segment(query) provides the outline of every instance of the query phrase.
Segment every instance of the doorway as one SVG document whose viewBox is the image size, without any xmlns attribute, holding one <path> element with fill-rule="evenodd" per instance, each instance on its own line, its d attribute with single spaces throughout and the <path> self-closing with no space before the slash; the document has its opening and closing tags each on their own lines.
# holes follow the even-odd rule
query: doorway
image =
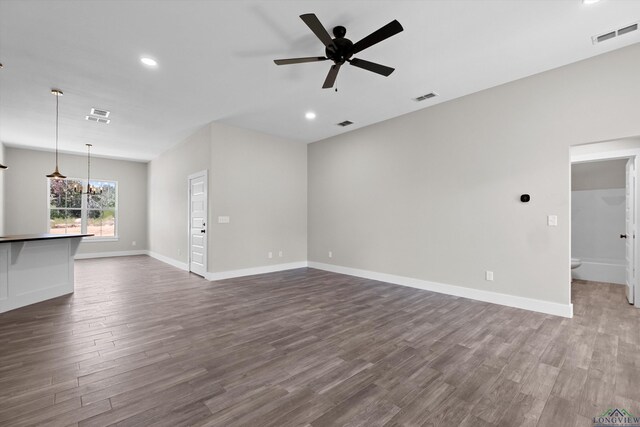
<svg viewBox="0 0 640 427">
<path fill-rule="evenodd" d="M 572 166 L 572 195 L 571 199 L 572 225 L 572 258 L 581 258 L 582 265 L 571 272 L 573 277 L 590 281 L 616 283 L 624 286 L 627 302 L 640 308 L 639 287 L 636 271 L 638 266 L 638 257 L 636 233 L 638 192 L 636 181 L 639 151 L 594 152 L 587 155 L 576 155 L 572 148 L 571 162 Z"/>
<path fill-rule="evenodd" d="M 188 177 L 189 201 L 188 209 L 189 223 L 189 271 L 204 277 L 207 271 L 207 249 L 208 245 L 207 230 L 208 185 L 207 170 L 192 174 Z"/>
</svg>

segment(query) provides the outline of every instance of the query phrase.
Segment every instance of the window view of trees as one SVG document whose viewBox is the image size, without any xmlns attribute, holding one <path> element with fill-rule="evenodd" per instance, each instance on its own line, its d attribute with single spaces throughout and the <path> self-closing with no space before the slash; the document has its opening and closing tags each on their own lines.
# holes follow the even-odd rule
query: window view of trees
<svg viewBox="0 0 640 427">
<path fill-rule="evenodd" d="M 70 179 L 57 180 L 53 179 L 49 181 L 50 194 L 49 199 L 49 207 L 50 233 L 55 234 L 90 233 L 97 237 L 116 237 L 117 206 L 117 183 L 112 181 L 100 181 L 90 180 L 89 195 L 86 194 L 86 180 Z"/>
</svg>

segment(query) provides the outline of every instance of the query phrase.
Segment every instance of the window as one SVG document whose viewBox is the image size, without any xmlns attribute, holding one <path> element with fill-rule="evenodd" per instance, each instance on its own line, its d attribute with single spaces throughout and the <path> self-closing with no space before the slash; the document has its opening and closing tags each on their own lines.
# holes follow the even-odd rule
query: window
<svg viewBox="0 0 640 427">
<path fill-rule="evenodd" d="M 111 238 L 117 238 L 117 181 L 91 180 L 89 184 L 89 194 L 87 194 L 87 179 L 67 179 L 48 179 L 49 193 L 49 233 L 56 234 L 88 233 L 95 235 L 90 239 Z"/>
</svg>

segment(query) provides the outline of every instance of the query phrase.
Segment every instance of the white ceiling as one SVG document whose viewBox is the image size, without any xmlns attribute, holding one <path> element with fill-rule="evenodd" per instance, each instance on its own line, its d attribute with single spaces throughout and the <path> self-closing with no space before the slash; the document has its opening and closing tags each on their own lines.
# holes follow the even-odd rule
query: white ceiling
<svg viewBox="0 0 640 427">
<path fill-rule="evenodd" d="M 604 0 L 593 6 L 583 5 L 581 0 L 561 0 L 297 1 L 191 1 L 187 0 L 119 1 L 0 0 L 0 92 L 0 140 L 9 145 L 48 149 L 54 145 L 55 99 L 48 91 L 56 86 L 66 93 L 60 100 L 60 148 L 64 151 L 85 153 L 84 143 L 94 143 L 94 154 L 141 160 L 152 159 L 208 122 L 216 121 L 308 143 L 629 45 L 640 41 L 640 30 L 594 46 L 590 37 L 640 20 L 640 0 Z M 326 62 L 276 66 L 272 59 L 324 55 L 324 47 L 299 17 L 302 13 L 315 13 L 330 32 L 335 25 L 345 25 L 348 39 L 356 41 L 394 19 L 401 21 L 405 31 L 355 56 L 394 67 L 396 71 L 388 78 L 351 66 L 343 66 L 337 80 L 338 92 L 320 89 L 330 65 Z M 92 106 L 112 111 L 111 124 L 103 125 L 83 120 Z M 142 55 L 152 56 L 159 61 L 158 69 L 148 69 L 138 61 Z M 411 98 L 433 91 L 440 97 L 419 103 Z M 308 109 L 318 113 L 314 122 L 303 118 Z M 335 125 L 345 119 L 356 123 L 347 129 Z"/>
</svg>

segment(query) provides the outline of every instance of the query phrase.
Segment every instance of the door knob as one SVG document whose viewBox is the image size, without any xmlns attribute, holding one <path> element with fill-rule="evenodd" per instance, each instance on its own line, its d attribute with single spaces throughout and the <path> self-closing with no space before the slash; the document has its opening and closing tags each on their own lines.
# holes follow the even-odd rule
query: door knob
<svg viewBox="0 0 640 427">
<path fill-rule="evenodd" d="M 625 234 L 620 234 L 620 238 L 625 238 L 626 240 L 627 236 L 626 234 Z"/>
</svg>

